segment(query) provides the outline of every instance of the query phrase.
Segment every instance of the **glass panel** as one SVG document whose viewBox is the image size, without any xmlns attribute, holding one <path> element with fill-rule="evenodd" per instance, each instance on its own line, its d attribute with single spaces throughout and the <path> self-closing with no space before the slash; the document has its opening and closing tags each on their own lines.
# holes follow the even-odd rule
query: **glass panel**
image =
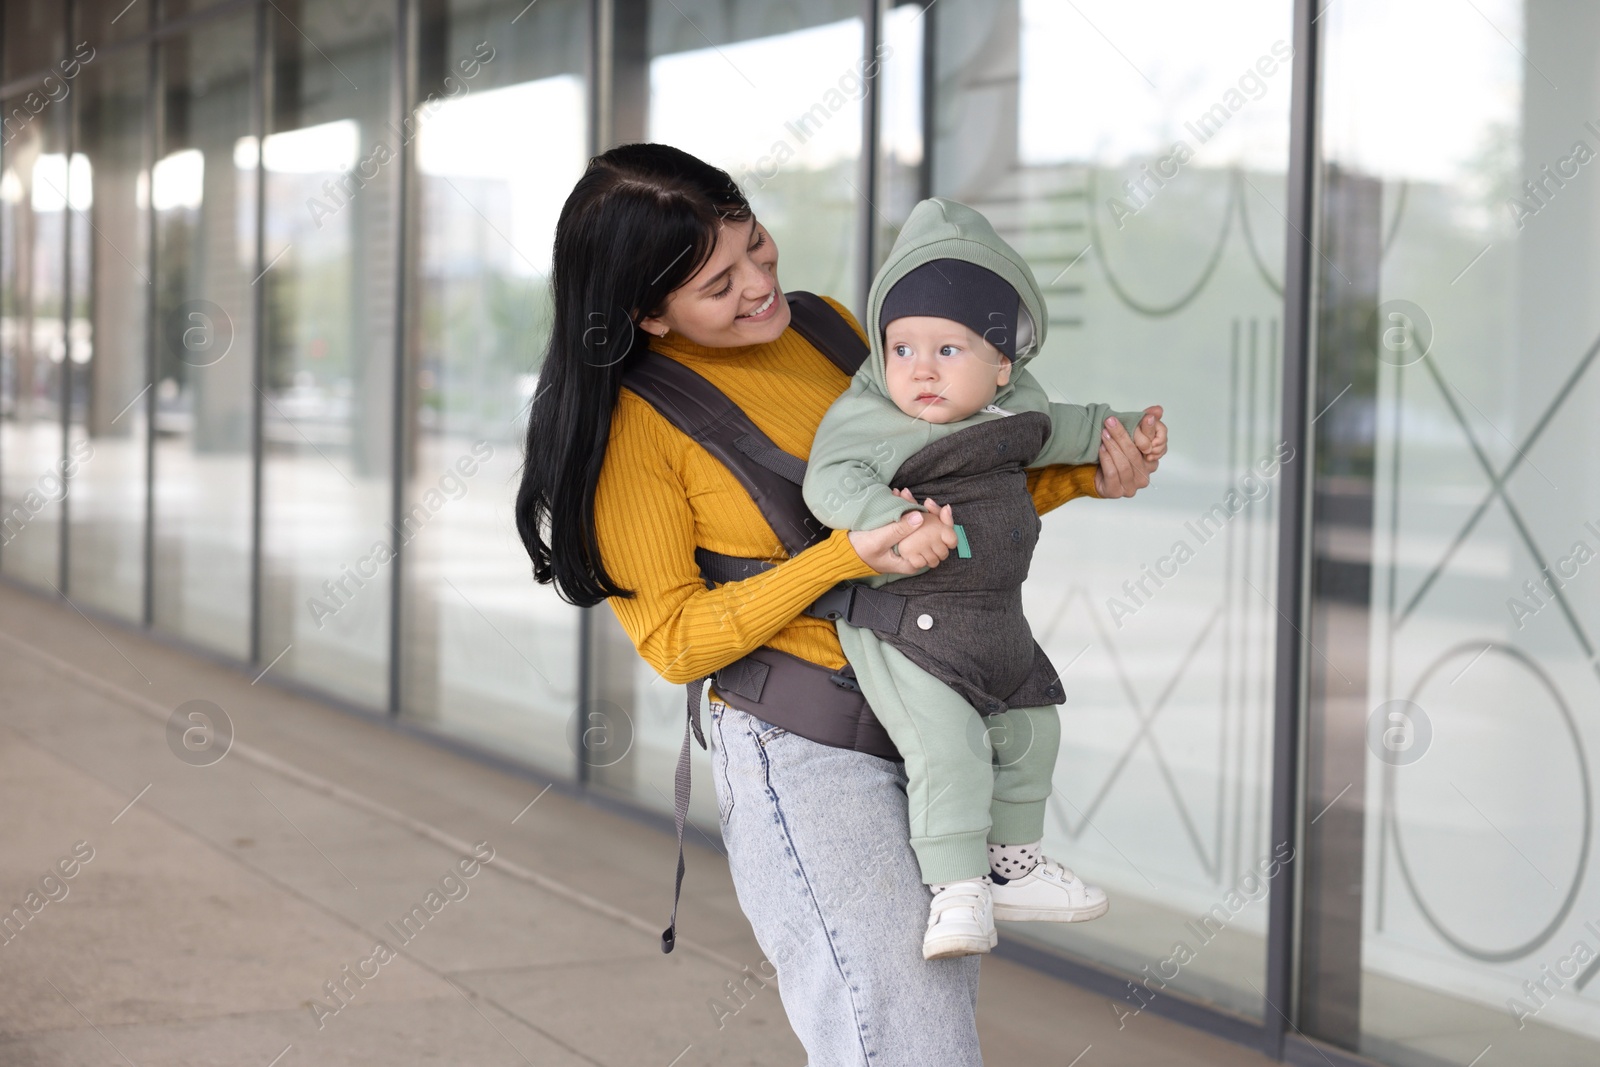
<svg viewBox="0 0 1600 1067">
<path fill-rule="evenodd" d="M 137 36 L 148 29 L 157 5 L 153 0 L 77 0 L 74 4 L 75 33 L 74 42 L 88 45 L 97 49 Z M 173 0 L 166 0 L 165 7 L 169 9 L 174 6 Z"/>
<path fill-rule="evenodd" d="M 1152 7 L 1042 0 L 943 0 L 935 10 L 938 139 L 932 147 L 933 192 L 974 205 L 1030 262 L 1047 294 L 1050 316 L 1046 350 L 1029 367 L 1055 399 L 1133 409 L 1164 402 L 1174 450 L 1150 488 L 1132 502 L 1074 502 L 1047 518 L 1024 595 L 1034 633 L 1067 682 L 1060 754 L 1047 822 L 1046 849 L 1111 896 L 1110 915 L 1087 925 L 1029 924 L 1006 932 L 1126 971 L 1136 981 L 1112 1007 L 1125 1019 L 1157 992 L 1181 992 L 1254 1018 L 1262 1015 L 1267 885 L 1282 856 L 1268 835 L 1278 470 L 1294 453 L 1278 443 L 1278 392 L 1288 126 L 1290 6 L 1253 0 L 1217 7 L 1168 2 Z"/>
<path fill-rule="evenodd" d="M 160 0 L 157 16 L 160 22 L 167 23 L 197 13 L 225 2 L 227 0 Z M 300 21 L 300 10 L 308 5 L 307 0 L 299 0 L 295 3 L 291 3 L 286 0 L 268 0 L 296 21 Z"/>
<path fill-rule="evenodd" d="M 548 588 L 532 584 L 529 563 L 511 520 L 528 405 L 548 330 L 550 254 L 556 216 L 587 161 L 585 85 L 586 9 L 578 0 L 546 0 L 513 20 L 527 3 L 454 4 L 444 34 L 424 39 L 424 104 L 414 112 L 418 216 L 412 383 L 412 441 L 401 535 L 404 547 L 403 711 L 439 728 L 473 738 L 569 778 L 575 761 L 566 725 L 576 702 L 579 613 Z"/>
<path fill-rule="evenodd" d="M 730 6 L 717 0 L 651 0 L 649 19 L 649 140 L 672 144 L 726 170 L 742 188 L 779 248 L 784 286 L 826 294 L 853 304 L 857 294 L 860 211 L 869 210 L 859 189 L 863 44 L 859 3 L 838 0 L 800 5 L 769 3 Z"/>
<path fill-rule="evenodd" d="M 283 658 L 274 669 L 369 705 L 387 703 L 392 574 L 386 549 L 390 537 L 398 172 L 389 114 L 393 56 L 392 9 L 353 0 L 270 13 L 275 100 L 262 158 L 266 173 L 265 342 L 262 659 Z"/>
<path fill-rule="evenodd" d="M 144 156 L 148 68 L 145 52 L 138 50 L 86 68 L 74 98 L 76 125 L 73 183 L 86 203 L 74 203 L 72 352 L 73 382 L 69 423 L 69 459 L 78 465 L 73 479 L 69 539 L 69 589 L 73 596 L 131 620 L 143 620 L 149 376 L 145 358 L 150 265 L 145 219 L 138 193 L 148 180 Z"/>
<path fill-rule="evenodd" d="M 881 63 L 878 84 L 880 137 L 877 213 L 878 262 L 882 263 L 911 210 L 921 198 L 925 178 L 924 123 L 924 47 L 929 27 L 938 16 L 925 12 L 921 5 L 913 0 L 888 9 L 882 27 Z"/>
<path fill-rule="evenodd" d="M 156 248 L 156 342 L 153 603 L 155 624 L 195 642 L 243 659 L 249 657 L 252 515 L 253 370 L 252 366 L 255 172 L 248 157 L 254 45 L 253 19 L 242 16 L 163 41 L 158 47 L 161 120 L 150 181 L 139 197 L 152 208 Z"/>
<path fill-rule="evenodd" d="M 1350 331 L 1351 370 L 1325 392 L 1351 384 L 1371 401 L 1319 426 L 1319 494 L 1340 478 L 1366 486 L 1372 509 L 1336 530 L 1366 546 L 1371 588 L 1324 591 L 1327 613 L 1371 628 L 1354 681 L 1360 698 L 1312 704 L 1325 732 L 1357 737 L 1360 914 L 1353 916 L 1361 1051 L 1390 1063 L 1594 1064 L 1600 1044 L 1600 884 L 1594 875 L 1594 783 L 1600 688 L 1600 484 L 1595 413 L 1600 410 L 1600 267 L 1593 256 L 1600 206 L 1595 161 L 1600 144 L 1600 11 L 1581 4 L 1488 2 L 1466 17 L 1442 2 L 1395 6 L 1358 0 L 1325 11 L 1325 185 L 1321 245 L 1349 278 L 1358 303 L 1346 309 L 1330 298 L 1322 317 Z M 1307 924 L 1343 923 L 1340 913 L 1312 912 Z"/>
<path fill-rule="evenodd" d="M 59 583 L 60 531 L 67 489 L 60 406 L 67 347 L 63 328 L 64 252 L 69 187 L 64 125 L 67 113 L 37 90 L 5 101 L 6 142 L 0 152 L 0 359 L 0 570 L 44 589 Z"/>
<path fill-rule="evenodd" d="M 66 6 L 58 0 L 20 0 L 3 5 L 3 32 L 4 78 L 8 82 L 42 72 L 69 50 L 65 46 Z"/>
</svg>

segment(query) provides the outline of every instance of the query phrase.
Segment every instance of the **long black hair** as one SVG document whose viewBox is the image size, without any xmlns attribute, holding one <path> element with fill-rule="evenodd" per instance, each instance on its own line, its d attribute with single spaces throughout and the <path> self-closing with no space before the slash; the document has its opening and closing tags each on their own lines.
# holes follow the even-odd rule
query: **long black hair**
<svg viewBox="0 0 1600 1067">
<path fill-rule="evenodd" d="M 636 323 L 660 312 L 668 295 L 695 275 L 711 257 L 722 221 L 744 222 L 752 216 L 750 205 L 728 174 L 681 150 L 660 143 L 618 146 L 593 159 L 564 204 L 557 223 L 552 259 L 553 325 L 530 411 L 522 475 L 515 506 L 517 529 L 532 561 L 535 581 L 553 584 L 564 601 L 590 607 L 612 596 L 634 596 L 611 580 L 600 557 L 594 522 L 594 499 L 623 373 L 647 347 L 648 337 Z"/>
</svg>

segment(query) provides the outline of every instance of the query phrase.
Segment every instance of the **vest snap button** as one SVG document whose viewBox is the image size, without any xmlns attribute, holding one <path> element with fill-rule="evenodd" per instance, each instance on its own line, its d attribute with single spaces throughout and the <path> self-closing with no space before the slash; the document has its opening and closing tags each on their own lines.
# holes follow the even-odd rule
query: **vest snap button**
<svg viewBox="0 0 1600 1067">
<path fill-rule="evenodd" d="M 934 621 L 931 615 L 924 613 L 919 615 L 916 621 L 918 627 L 924 631 L 932 628 Z"/>
</svg>

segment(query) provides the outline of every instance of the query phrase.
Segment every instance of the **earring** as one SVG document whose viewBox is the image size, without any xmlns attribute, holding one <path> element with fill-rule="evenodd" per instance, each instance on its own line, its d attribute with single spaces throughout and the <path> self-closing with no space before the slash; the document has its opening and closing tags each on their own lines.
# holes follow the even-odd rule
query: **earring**
<svg viewBox="0 0 1600 1067">
<path fill-rule="evenodd" d="M 657 336 L 661 338 L 665 338 L 670 331 L 670 327 L 663 327 L 661 333 Z"/>
</svg>

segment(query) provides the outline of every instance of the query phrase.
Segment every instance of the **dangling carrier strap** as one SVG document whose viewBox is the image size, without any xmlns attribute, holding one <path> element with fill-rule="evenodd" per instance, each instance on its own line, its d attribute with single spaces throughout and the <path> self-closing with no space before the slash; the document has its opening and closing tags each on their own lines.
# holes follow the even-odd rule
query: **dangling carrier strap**
<svg viewBox="0 0 1600 1067">
<path fill-rule="evenodd" d="M 806 461 L 783 451 L 721 391 L 694 370 L 649 349 L 624 373 L 623 383 L 726 466 L 749 493 L 790 558 L 827 538 L 831 531 L 809 513 L 801 493 Z M 898 761 L 900 755 L 862 696 L 850 665 L 836 671 L 764 645 L 708 676 L 726 703 L 794 734 L 821 743 Z M 853 375 L 868 354 L 868 347 L 839 313 L 813 293 L 786 293 L 793 328 L 847 375 Z M 887 591 L 842 582 L 806 608 L 804 614 L 876 629 L 898 630 L 905 598 Z M 678 854 L 671 919 L 660 940 L 663 953 L 670 953 L 675 945 L 676 916 L 685 869 L 683 844 L 691 787 L 690 738 L 706 749 L 699 712 L 705 677 L 687 683 L 686 727 L 675 773 L 674 816 Z M 708 588 L 751 577 L 778 565 L 770 560 L 730 556 L 696 547 L 695 557 Z"/>
</svg>

